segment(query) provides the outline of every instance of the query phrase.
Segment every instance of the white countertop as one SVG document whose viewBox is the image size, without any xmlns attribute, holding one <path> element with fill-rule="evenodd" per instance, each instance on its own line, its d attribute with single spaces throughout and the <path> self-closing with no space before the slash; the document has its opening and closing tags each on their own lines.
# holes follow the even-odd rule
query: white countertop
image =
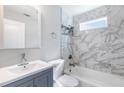
<svg viewBox="0 0 124 93">
<path fill-rule="evenodd" d="M 29 62 L 29 64 L 37 64 L 40 66 L 35 67 L 30 70 L 25 72 L 26 73 L 22 72 L 24 73 L 16 73 L 18 74 L 14 73 L 13 73 L 10 71 L 8 70 L 11 69 L 19 66 L 15 65 L 7 67 L 1 68 L 0 69 L 0 86 L 3 86 L 13 82 L 21 79 L 34 74 L 45 70 L 52 67 L 52 66 L 45 62 L 40 60 L 36 60 L 36 61 Z"/>
</svg>

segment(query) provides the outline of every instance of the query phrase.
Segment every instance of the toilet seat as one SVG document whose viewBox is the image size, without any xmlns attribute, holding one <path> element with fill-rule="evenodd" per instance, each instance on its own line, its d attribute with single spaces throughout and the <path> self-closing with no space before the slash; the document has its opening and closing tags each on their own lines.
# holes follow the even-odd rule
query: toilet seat
<svg viewBox="0 0 124 93">
<path fill-rule="evenodd" d="M 62 86 L 67 87 L 74 87 L 78 86 L 79 83 L 78 80 L 68 75 L 62 75 L 61 77 L 56 80 L 61 83 Z"/>
</svg>

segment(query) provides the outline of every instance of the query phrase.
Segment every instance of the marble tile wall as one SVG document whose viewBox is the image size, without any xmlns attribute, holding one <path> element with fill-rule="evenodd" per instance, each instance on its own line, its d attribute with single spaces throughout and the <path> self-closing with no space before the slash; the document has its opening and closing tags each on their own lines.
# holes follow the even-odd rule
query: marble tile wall
<svg viewBox="0 0 124 93">
<path fill-rule="evenodd" d="M 124 75 L 124 6 L 122 5 L 113 5 L 109 6 L 102 6 L 98 8 L 87 12 L 73 17 L 74 31 L 75 38 L 74 36 L 73 39 L 73 49 L 75 58 L 77 58 L 78 62 L 81 65 L 85 67 L 104 72 L 119 75 Z M 95 19 L 101 18 L 103 17 L 107 17 L 108 26 L 107 28 L 93 29 L 95 30 L 80 31 L 79 29 L 79 25 L 82 21 L 83 22 Z"/>
</svg>

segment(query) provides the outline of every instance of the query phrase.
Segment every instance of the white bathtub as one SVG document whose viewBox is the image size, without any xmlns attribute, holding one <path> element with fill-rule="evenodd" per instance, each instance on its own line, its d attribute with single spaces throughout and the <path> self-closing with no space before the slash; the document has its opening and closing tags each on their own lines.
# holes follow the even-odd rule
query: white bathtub
<svg viewBox="0 0 124 93">
<path fill-rule="evenodd" d="M 80 81 L 80 86 L 83 87 L 124 87 L 124 77 L 119 76 L 115 75 L 114 75 L 107 73 L 102 72 L 93 70 L 92 69 L 84 68 L 80 66 L 77 66 L 73 68 L 72 66 L 72 72 L 69 72 L 69 69 L 66 69 L 65 72 L 66 74 L 70 74 L 72 76 L 76 78 Z"/>
</svg>

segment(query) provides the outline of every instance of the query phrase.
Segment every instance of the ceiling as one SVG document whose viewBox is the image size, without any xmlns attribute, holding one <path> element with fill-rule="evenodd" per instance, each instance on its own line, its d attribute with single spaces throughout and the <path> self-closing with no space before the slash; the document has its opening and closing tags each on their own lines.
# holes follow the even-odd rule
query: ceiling
<svg viewBox="0 0 124 93">
<path fill-rule="evenodd" d="M 37 19 L 38 13 L 36 9 L 35 8 L 35 7 L 30 6 L 26 5 L 28 6 L 24 5 L 4 5 L 4 11 L 5 13 L 9 11 L 10 12 L 11 11 L 13 13 L 25 16 L 28 15 L 30 16 L 26 16 L 32 18 L 33 19 Z"/>
<path fill-rule="evenodd" d="M 64 12 L 67 12 L 65 13 L 71 16 L 74 16 L 88 11 L 94 9 L 98 7 L 100 7 L 100 5 L 60 5 L 60 6 Z"/>
</svg>

